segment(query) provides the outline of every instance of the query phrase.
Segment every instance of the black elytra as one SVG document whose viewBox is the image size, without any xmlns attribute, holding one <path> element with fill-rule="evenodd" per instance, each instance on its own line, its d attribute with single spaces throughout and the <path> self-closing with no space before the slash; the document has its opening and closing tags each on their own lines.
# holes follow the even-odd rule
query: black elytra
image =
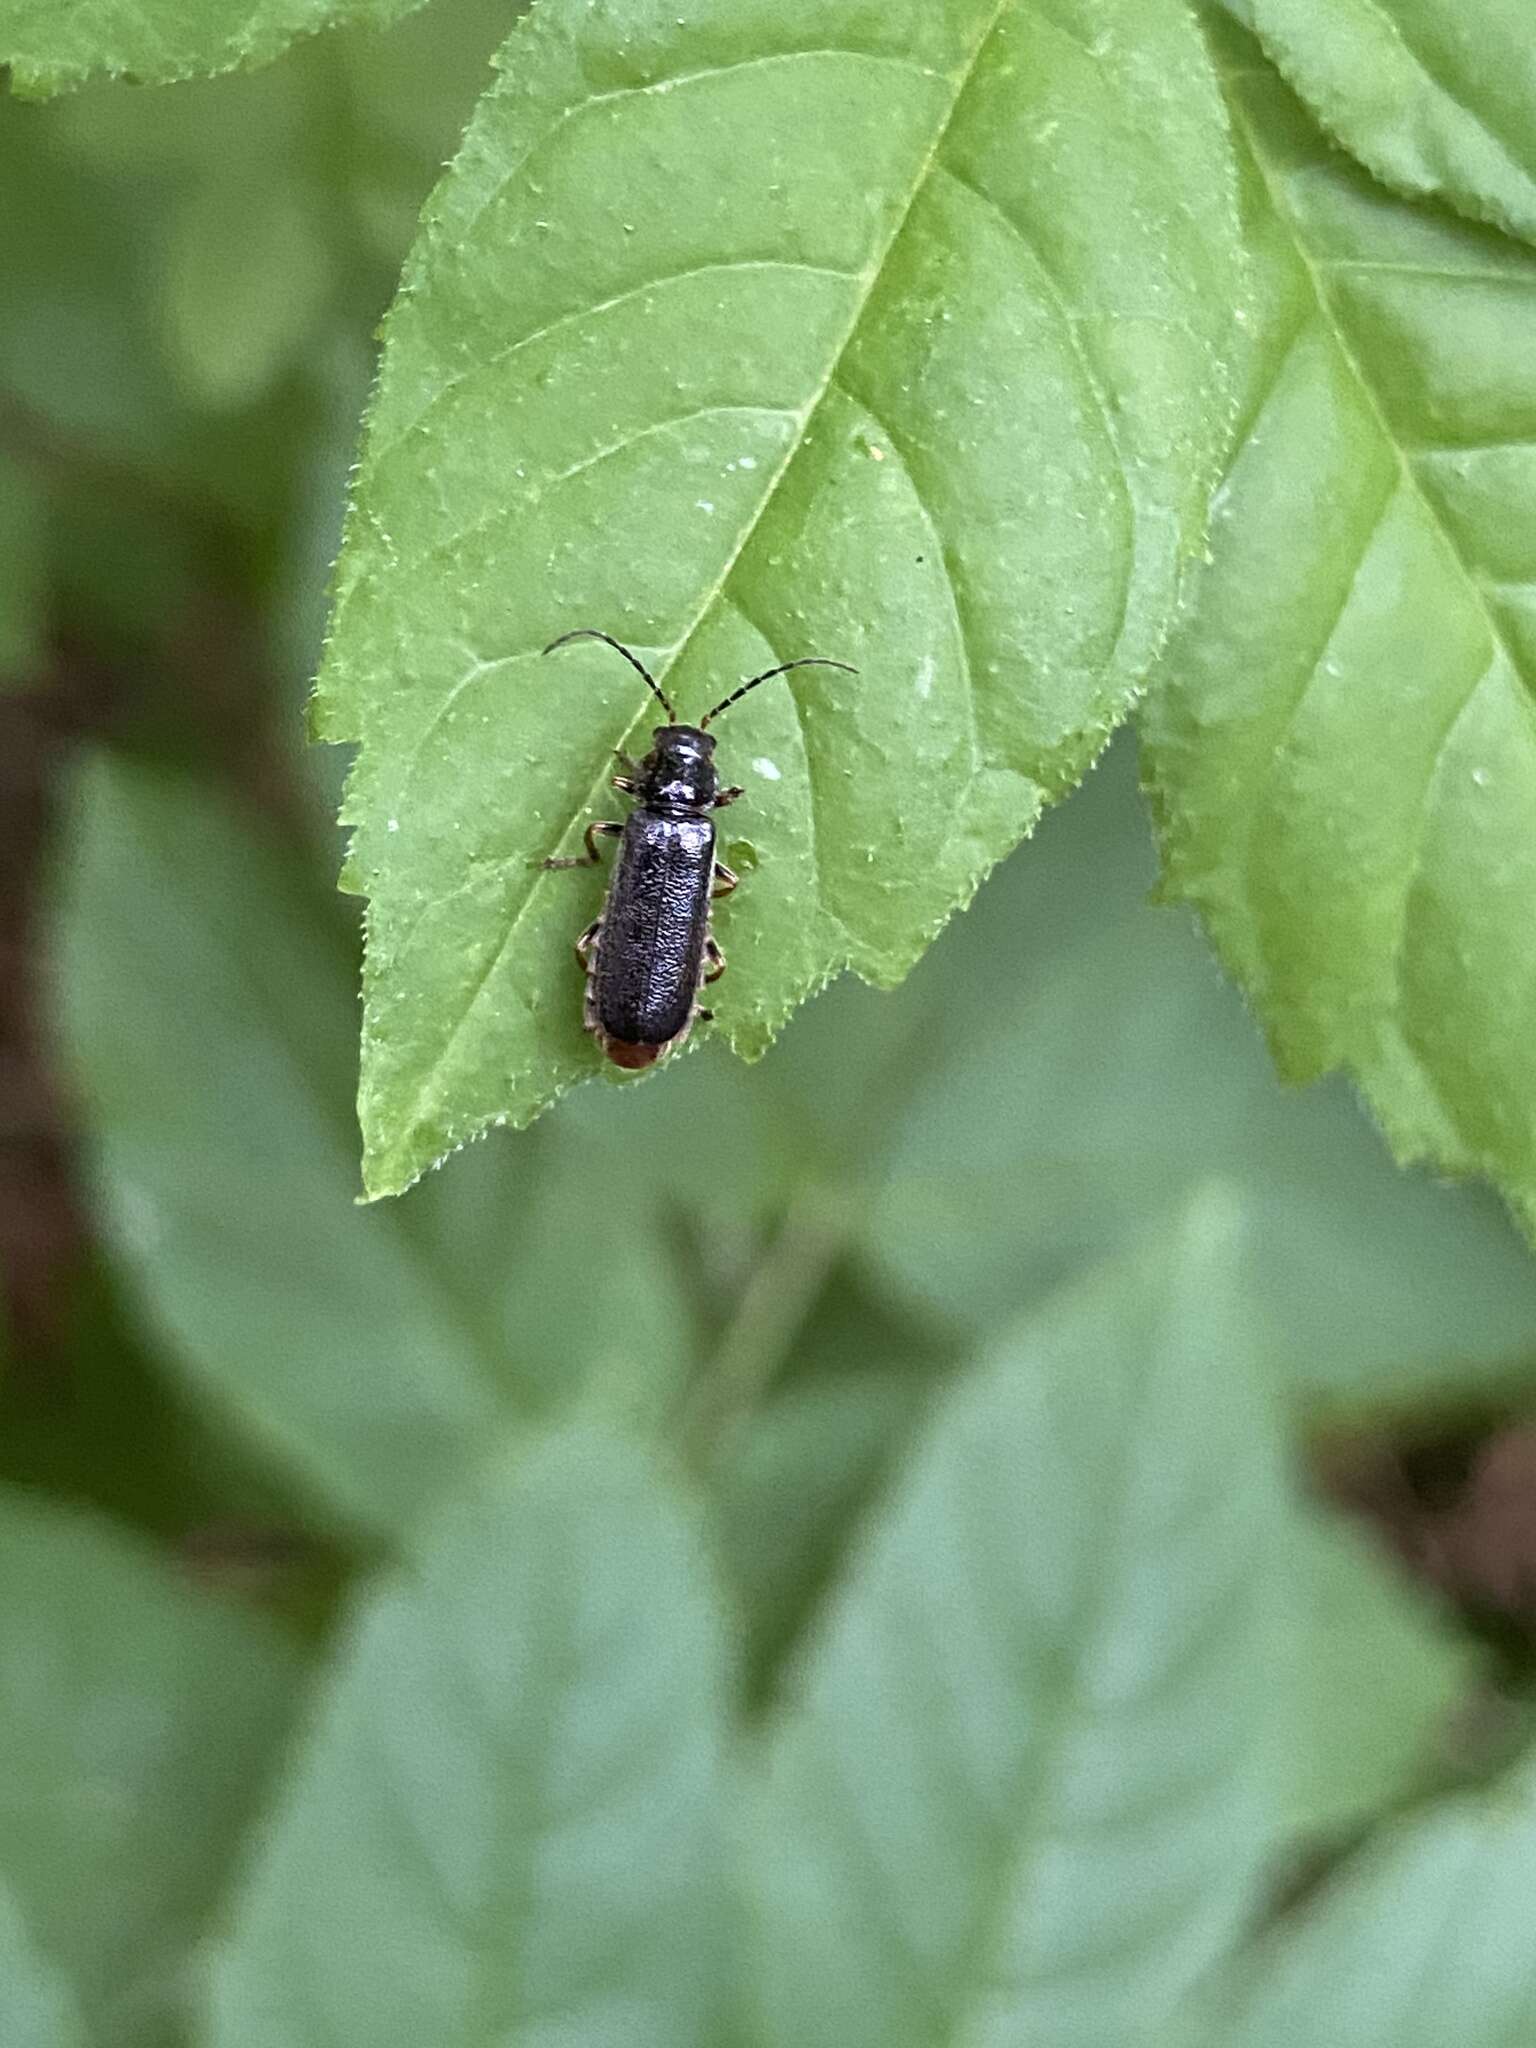
<svg viewBox="0 0 1536 2048">
<path fill-rule="evenodd" d="M 697 1002 L 701 987 L 723 974 L 726 962 L 711 932 L 711 900 L 736 888 L 739 878 L 717 858 L 714 813 L 745 794 L 740 786 L 719 787 L 710 723 L 748 691 L 795 668 L 819 664 L 857 673 L 849 664 L 814 656 L 783 663 L 747 680 L 693 726 L 679 721 L 672 703 L 633 651 L 604 631 L 583 627 L 562 635 L 543 650 L 546 654 L 577 639 L 592 638 L 611 646 L 635 668 L 668 713 L 668 724 L 653 729 L 651 750 L 639 766 L 619 757 L 627 772 L 613 778 L 613 787 L 636 800 L 625 822 L 600 821 L 586 826 L 584 856 L 545 859 L 545 869 L 596 866 L 599 837 L 619 838 L 621 845 L 601 915 L 576 941 L 577 958 L 586 976 L 584 1023 L 609 1059 L 623 1069 L 648 1068 L 685 1041 L 695 1021 L 713 1016 Z"/>
</svg>

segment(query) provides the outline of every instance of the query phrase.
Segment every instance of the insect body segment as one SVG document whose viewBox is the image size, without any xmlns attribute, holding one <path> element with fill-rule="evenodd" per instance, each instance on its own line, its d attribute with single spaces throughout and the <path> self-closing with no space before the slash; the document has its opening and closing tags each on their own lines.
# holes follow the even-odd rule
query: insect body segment
<svg viewBox="0 0 1536 2048">
<path fill-rule="evenodd" d="M 737 876 L 716 858 L 715 812 L 743 795 L 740 786 L 719 787 L 709 721 L 757 684 L 817 658 L 785 664 L 755 677 L 714 707 L 696 727 L 678 721 L 671 702 L 631 651 L 605 633 L 582 628 L 551 643 L 546 653 L 579 637 L 597 638 L 614 647 L 636 668 L 668 713 L 669 723 L 654 729 L 652 749 L 638 766 L 623 757 L 613 786 L 636 801 L 626 822 L 599 821 L 586 826 L 586 855 L 545 860 L 550 870 L 597 865 L 600 837 L 618 837 L 622 841 L 602 914 L 577 940 L 576 955 L 586 975 L 585 1026 L 614 1063 L 629 1070 L 649 1067 L 686 1039 L 695 1021 L 713 1016 L 697 1002 L 700 987 L 723 974 L 726 962 L 710 931 L 711 899 L 737 887 Z"/>
</svg>

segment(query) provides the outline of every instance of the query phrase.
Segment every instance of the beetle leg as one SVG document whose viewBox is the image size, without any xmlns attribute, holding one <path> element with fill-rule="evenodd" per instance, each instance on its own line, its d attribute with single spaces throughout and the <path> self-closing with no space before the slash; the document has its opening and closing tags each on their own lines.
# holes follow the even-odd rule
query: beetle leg
<svg viewBox="0 0 1536 2048">
<path fill-rule="evenodd" d="M 579 966 L 584 973 L 589 972 L 591 954 L 601 929 L 602 918 L 593 921 L 575 941 L 574 952 Z"/>
<path fill-rule="evenodd" d="M 713 800 L 713 808 L 723 808 L 736 801 L 745 794 L 744 786 L 732 785 L 720 791 Z"/>
<path fill-rule="evenodd" d="M 718 980 L 726 970 L 726 962 L 724 954 L 714 938 L 710 936 L 705 939 L 705 953 L 710 964 L 709 969 L 702 977 L 703 984 L 708 985 Z"/>
<path fill-rule="evenodd" d="M 611 778 L 611 787 L 620 792 L 629 796 L 635 796 L 638 792 L 636 783 L 629 775 L 617 775 Z"/>
<path fill-rule="evenodd" d="M 740 877 L 724 863 L 716 861 L 712 894 L 716 896 L 724 896 L 735 890 L 739 884 Z"/>
<path fill-rule="evenodd" d="M 563 857 L 551 857 L 540 863 L 544 869 L 553 870 L 597 866 L 601 859 L 596 843 L 598 837 L 616 838 L 622 836 L 623 824 L 610 821 L 595 821 L 587 825 L 584 836 L 587 851 L 585 856 Z"/>
</svg>

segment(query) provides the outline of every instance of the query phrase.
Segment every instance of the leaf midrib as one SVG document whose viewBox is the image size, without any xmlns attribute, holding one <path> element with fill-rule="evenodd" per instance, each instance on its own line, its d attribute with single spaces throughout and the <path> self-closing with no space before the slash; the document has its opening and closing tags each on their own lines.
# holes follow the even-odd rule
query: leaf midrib
<svg viewBox="0 0 1536 2048">
<path fill-rule="evenodd" d="M 806 404 L 794 415 L 798 423 L 781 460 L 765 481 L 765 489 L 684 632 L 668 654 L 660 673 L 663 681 L 682 660 L 764 522 L 859 331 L 876 287 L 929 179 L 987 47 L 1013 0 L 995 0 L 964 63 L 954 76 L 954 90 L 892 227 L 871 263 L 857 275 L 860 286 L 843 336 L 830 351 L 826 371 Z M 535 871 L 502 939 L 475 984 L 443 1046 L 427 1068 L 409 1110 L 399 1125 L 405 1139 L 415 1135 L 439 1102 L 443 1076 L 469 1018 L 501 966 L 546 877 Z M 589 811 L 607 780 L 609 753 L 623 747 L 646 715 L 645 699 L 602 756 L 602 766 L 559 835 L 562 840 Z"/>
<path fill-rule="evenodd" d="M 1492 642 L 1502 652 L 1517 677 L 1524 673 L 1489 605 L 1479 577 L 1463 551 L 1461 543 L 1424 488 L 1414 466 L 1413 455 L 1430 451 L 1411 448 L 1398 437 L 1380 401 L 1376 381 L 1369 373 L 1334 305 L 1324 274 L 1329 268 L 1356 268 L 1355 264 L 1333 264 L 1313 256 L 1299 221 L 1274 177 L 1239 90 L 1228 95 L 1234 121 L 1241 129 L 1267 197 L 1303 269 L 1322 320 L 1368 406 L 1385 445 L 1389 447 L 1397 461 L 1400 477 L 1444 542 L 1478 606 Z M 1234 83 L 1244 74 L 1235 71 L 1227 76 Z"/>
<path fill-rule="evenodd" d="M 1009 1926 L 1025 1918 L 1025 1902 L 1038 1888 L 1040 1841 L 1045 1832 L 1044 1819 L 1059 1796 L 1058 1773 L 1064 1756 L 1084 1718 L 1083 1666 L 1121 1589 L 1123 1566 L 1121 1550 L 1132 1499 L 1144 1418 L 1149 1410 L 1158 1366 L 1154 1361 L 1137 1378 L 1102 1499 L 1108 1503 L 1089 1562 L 1087 1582 L 1072 1615 L 1071 1644 L 1059 1671 L 1045 1675 L 1041 1731 L 1037 1742 L 1028 1747 L 1019 1762 L 1034 1784 L 1022 1802 L 980 1917 L 955 1972 L 955 2015 L 934 2042 L 934 2048 L 963 2048 L 974 2038 L 984 1995 L 1000 1981 L 995 1966 Z M 1158 1360 L 1157 1331 L 1148 1350 Z"/>
</svg>

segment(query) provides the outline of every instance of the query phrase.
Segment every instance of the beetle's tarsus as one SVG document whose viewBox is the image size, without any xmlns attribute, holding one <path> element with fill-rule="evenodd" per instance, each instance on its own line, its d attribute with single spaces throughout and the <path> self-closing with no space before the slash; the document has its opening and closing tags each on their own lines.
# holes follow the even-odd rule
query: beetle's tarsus
<svg viewBox="0 0 1536 2048">
<path fill-rule="evenodd" d="M 600 853 L 596 843 L 597 837 L 620 838 L 624 829 L 621 823 L 610 821 L 595 821 L 588 825 L 583 836 L 587 850 L 584 856 L 546 858 L 541 864 L 546 870 L 560 870 L 599 866 Z"/>
</svg>

